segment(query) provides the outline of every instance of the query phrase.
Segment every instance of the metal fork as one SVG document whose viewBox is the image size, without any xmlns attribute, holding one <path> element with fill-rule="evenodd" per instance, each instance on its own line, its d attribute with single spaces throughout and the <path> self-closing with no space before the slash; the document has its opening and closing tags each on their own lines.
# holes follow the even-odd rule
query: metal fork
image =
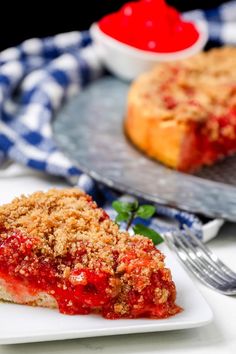
<svg viewBox="0 0 236 354">
<path fill-rule="evenodd" d="M 169 232 L 164 235 L 168 246 L 176 252 L 178 256 L 187 268 L 190 271 L 202 282 L 209 287 L 221 293 L 228 295 L 236 295 L 236 273 L 233 271 L 226 265 L 204 244 L 186 227 L 185 227 L 183 231 L 179 231 Z"/>
</svg>

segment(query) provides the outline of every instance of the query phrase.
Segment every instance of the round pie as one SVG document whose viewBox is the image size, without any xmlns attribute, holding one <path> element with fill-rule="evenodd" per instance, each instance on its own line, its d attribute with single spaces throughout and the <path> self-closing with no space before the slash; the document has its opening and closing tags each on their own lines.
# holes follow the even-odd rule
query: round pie
<svg viewBox="0 0 236 354">
<path fill-rule="evenodd" d="M 183 171 L 192 172 L 204 165 L 210 165 L 223 158 L 236 152 L 236 47 L 223 47 L 200 53 L 185 60 L 160 64 L 151 71 L 142 75 L 132 83 L 128 96 L 127 114 L 125 120 L 125 132 L 134 145 L 151 157 L 172 168 Z"/>
</svg>

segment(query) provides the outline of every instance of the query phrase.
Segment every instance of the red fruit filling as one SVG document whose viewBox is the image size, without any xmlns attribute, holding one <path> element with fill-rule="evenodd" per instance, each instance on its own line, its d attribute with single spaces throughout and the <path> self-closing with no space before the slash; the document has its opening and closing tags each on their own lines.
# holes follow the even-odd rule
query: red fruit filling
<svg viewBox="0 0 236 354">
<path fill-rule="evenodd" d="M 165 318 L 179 312 L 180 308 L 175 305 L 176 290 L 173 282 L 169 280 L 168 273 L 169 271 L 164 268 L 153 273 L 150 279 L 150 285 L 144 287 L 142 291 L 130 289 L 125 298 L 125 306 L 130 310 L 123 315 L 119 308 L 121 305 L 117 304 L 117 299 L 122 297 L 119 278 L 114 278 L 101 271 L 94 271 L 87 269 L 74 269 L 67 275 L 65 270 L 63 276 L 58 273 L 58 263 L 63 262 L 64 269 L 68 269 L 85 255 L 87 251 L 77 253 L 75 260 L 68 255 L 62 259 L 56 259 L 52 261 L 39 252 L 38 254 L 34 252 L 34 247 L 37 243 L 37 239 L 28 237 L 24 235 L 19 231 L 7 231 L 2 228 L 0 238 L 0 278 L 6 281 L 11 292 L 18 298 L 19 302 L 24 303 L 24 294 L 21 285 L 27 286 L 27 291 L 32 295 L 36 295 L 41 292 L 45 292 L 55 298 L 61 313 L 73 315 L 78 314 L 88 314 L 92 312 L 101 312 L 104 317 L 111 319 L 125 317 L 129 318 L 144 317 Z M 130 265 L 130 261 L 135 258 L 135 252 L 131 252 L 126 254 L 122 261 L 125 265 L 127 273 L 132 273 L 139 288 L 142 288 L 142 279 L 141 270 L 144 265 L 147 266 L 151 261 L 150 256 L 136 262 L 135 267 Z M 117 259 L 117 254 L 114 253 L 113 258 Z M 168 293 L 168 301 L 165 300 Z M 156 302 L 159 297 L 159 304 Z M 117 266 L 116 262 L 113 263 Z"/>
<path fill-rule="evenodd" d="M 236 109 L 231 109 L 225 116 L 210 116 L 205 124 L 196 123 L 192 123 L 189 130 L 189 134 L 187 134 L 184 142 L 183 143 L 178 170 L 184 171 L 193 172 L 203 165 L 212 165 L 217 161 L 236 152 Z"/>
<path fill-rule="evenodd" d="M 59 190 L 51 190 L 47 192 L 37 192 L 27 197 L 23 196 L 14 200 L 10 203 L 0 207 L 0 299 L 10 300 L 17 303 L 28 304 L 50 307 L 58 307 L 60 312 L 66 314 L 77 314 L 100 313 L 106 318 L 130 318 L 144 316 L 158 318 L 163 318 L 176 314 L 181 310 L 175 303 L 176 291 L 169 269 L 165 268 L 163 255 L 148 238 L 138 235 L 131 236 L 126 232 L 120 232 L 117 225 L 110 220 L 107 214 L 94 203 L 89 196 L 77 188 Z"/>
</svg>

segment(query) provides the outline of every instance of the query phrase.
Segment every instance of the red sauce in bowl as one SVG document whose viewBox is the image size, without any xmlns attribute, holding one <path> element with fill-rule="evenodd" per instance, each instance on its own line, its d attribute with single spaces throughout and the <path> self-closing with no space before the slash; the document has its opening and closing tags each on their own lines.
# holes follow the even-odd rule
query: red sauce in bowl
<svg viewBox="0 0 236 354">
<path fill-rule="evenodd" d="M 199 33 L 194 24 L 183 20 L 177 10 L 172 7 L 167 5 L 164 0 L 141 0 L 136 2 L 130 2 L 124 5 L 118 12 L 109 14 L 101 19 L 98 23 L 99 27 L 104 33 L 121 42 L 139 49 L 152 52 L 165 53 L 180 51 L 192 46 L 199 39 Z"/>
</svg>

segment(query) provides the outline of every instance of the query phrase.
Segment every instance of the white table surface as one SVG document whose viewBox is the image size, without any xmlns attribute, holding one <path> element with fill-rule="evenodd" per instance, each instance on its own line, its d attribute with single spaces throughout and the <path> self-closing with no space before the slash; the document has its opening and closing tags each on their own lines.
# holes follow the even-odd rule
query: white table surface
<svg viewBox="0 0 236 354">
<path fill-rule="evenodd" d="M 77 353 L 132 354 L 161 353 L 202 354 L 236 354 L 236 296 L 232 297 L 228 297 L 217 293 L 207 288 L 194 280 L 196 285 L 207 301 L 213 310 L 214 318 L 212 323 L 201 328 L 157 333 L 115 336 L 83 339 L 41 343 L 0 346 L 0 354 L 11 354 L 15 353 L 20 354 L 45 354 L 49 353 L 64 354 Z M 47 189 L 51 187 L 62 186 L 64 183 L 60 180 L 52 178 L 48 178 L 28 170 L 21 170 L 13 166 L 10 170 L 4 171 L 0 171 L 0 203 L 8 202 L 14 197 L 23 193 L 29 193 L 41 189 Z M 209 242 L 211 249 L 216 252 L 222 259 L 227 264 L 236 270 L 236 226 L 233 224 L 225 224 L 217 237 Z"/>
</svg>

